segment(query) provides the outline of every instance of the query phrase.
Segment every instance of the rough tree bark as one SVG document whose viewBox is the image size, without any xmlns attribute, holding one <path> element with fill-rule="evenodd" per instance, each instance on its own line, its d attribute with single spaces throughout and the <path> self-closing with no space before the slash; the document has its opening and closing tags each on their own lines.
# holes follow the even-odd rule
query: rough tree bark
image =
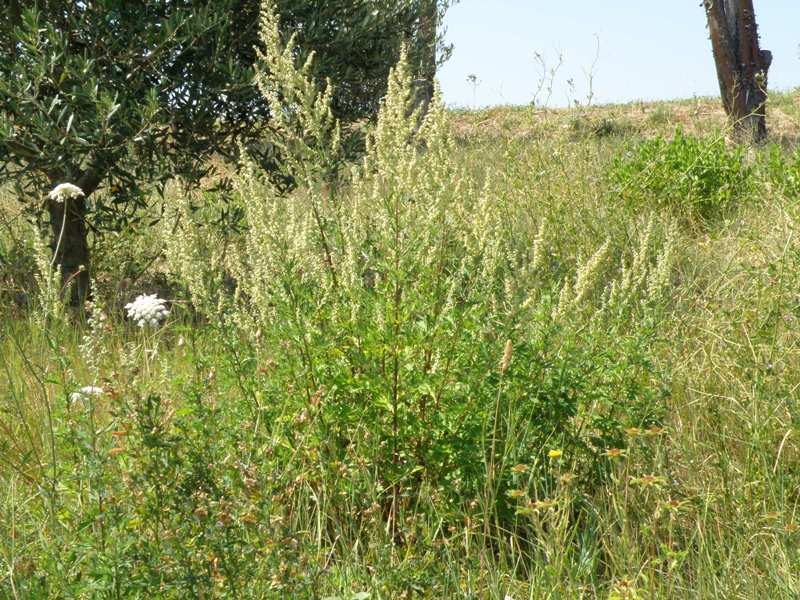
<svg viewBox="0 0 800 600">
<path fill-rule="evenodd" d="M 71 291 L 67 302 L 74 306 L 80 306 L 87 298 L 89 291 L 89 254 L 86 225 L 86 200 L 82 198 L 74 198 L 61 202 L 48 199 L 48 209 L 50 217 L 51 231 L 51 247 L 56 265 L 60 265 L 62 290 L 68 287 Z"/>
<path fill-rule="evenodd" d="M 71 199 L 60 202 L 48 199 L 47 205 L 50 218 L 51 236 L 51 247 L 55 264 L 60 266 L 62 290 L 70 289 L 69 298 L 65 298 L 71 305 L 81 307 L 88 298 L 90 291 L 90 257 L 87 232 L 87 199 L 98 187 L 102 179 L 100 172 L 92 168 L 83 173 L 76 183 L 84 193 L 84 197 Z M 62 182 L 54 181 L 53 186 Z"/>
<path fill-rule="evenodd" d="M 740 141 L 761 142 L 767 135 L 765 106 L 767 98 L 767 78 L 772 59 L 771 52 L 760 49 L 756 20 L 752 0 L 704 0 L 705 7 L 722 99 L 723 105 L 733 125 L 734 138 Z"/>
</svg>

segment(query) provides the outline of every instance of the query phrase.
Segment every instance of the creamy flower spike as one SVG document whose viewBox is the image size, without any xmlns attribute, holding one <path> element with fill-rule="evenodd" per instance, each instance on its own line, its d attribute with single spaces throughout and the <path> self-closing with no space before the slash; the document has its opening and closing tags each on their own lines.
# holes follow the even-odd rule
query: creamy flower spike
<svg viewBox="0 0 800 600">
<path fill-rule="evenodd" d="M 125 308 L 129 318 L 135 321 L 140 328 L 149 327 L 156 328 L 166 318 L 169 313 L 164 299 L 159 299 L 155 293 L 151 295 L 141 295 L 136 298 L 134 302 L 126 304 Z"/>
<path fill-rule="evenodd" d="M 63 183 L 56 186 L 48 195 L 50 199 L 63 204 L 65 200 L 78 198 L 84 196 L 83 190 L 79 187 L 70 183 Z"/>
</svg>

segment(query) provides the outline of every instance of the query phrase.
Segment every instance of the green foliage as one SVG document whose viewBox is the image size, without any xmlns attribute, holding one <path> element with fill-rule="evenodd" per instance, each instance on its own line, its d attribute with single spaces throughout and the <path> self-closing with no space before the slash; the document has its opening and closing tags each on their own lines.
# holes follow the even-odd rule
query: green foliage
<svg viewBox="0 0 800 600">
<path fill-rule="evenodd" d="M 425 39 L 426 33 L 419 20 L 426 4 L 434 4 L 439 23 L 453 0 L 391 0 L 387 1 L 365 0 L 335 0 L 322 3 L 305 0 L 277 0 L 276 11 L 280 16 L 282 30 L 295 35 L 295 45 L 303 62 L 310 52 L 314 52 L 313 76 L 320 82 L 330 78 L 334 85 L 331 107 L 337 118 L 346 123 L 374 117 L 386 92 L 389 69 L 397 62 L 402 45 L 407 45 L 410 61 L 419 77 L 425 76 L 422 65 L 430 40 Z M 452 48 L 443 42 L 444 30 L 439 28 L 433 41 L 440 64 L 448 58 Z"/>
<path fill-rule="evenodd" d="M 94 199 L 88 219 L 97 231 L 116 226 L 134 216 L 151 190 L 178 176 L 194 183 L 210 172 L 209 157 L 235 159 L 238 144 L 264 136 L 270 114 L 252 82 L 260 3 L 256 0 L 196 1 L 135 3 L 105 0 L 97 2 L 10 3 L 0 24 L 4 50 L 0 55 L 0 173 L 15 183 L 18 198 L 30 202 L 37 213 L 44 194 L 56 184 L 67 181 L 79 185 L 88 197 L 101 186 L 107 192 Z M 373 116 L 385 89 L 389 68 L 396 62 L 403 41 L 410 41 L 412 49 L 417 47 L 419 8 L 408 0 L 385 3 L 350 1 L 318 3 L 301 0 L 285 0 L 278 5 L 286 35 L 296 34 L 296 52 L 315 56 L 313 77 L 334 81 L 333 109 L 347 123 Z"/>
<path fill-rule="evenodd" d="M 127 217 L 143 202 L 142 187 L 156 186 L 175 175 L 196 179 L 208 171 L 207 159 L 211 154 L 228 154 L 235 134 L 258 125 L 258 98 L 249 88 L 251 50 L 246 32 L 253 29 L 253 8 L 238 0 L 225 3 L 181 2 L 132 3 L 111 1 L 85 3 L 54 3 L 24 5 L 17 18 L 3 21 L 3 38 L 13 41 L 9 52 L 3 53 L 0 96 L 0 169 L 15 178 L 20 199 L 39 199 L 53 184 L 68 181 L 79 185 L 88 196 L 105 183 L 111 192 L 97 201 L 91 220 L 97 226 Z"/>
<path fill-rule="evenodd" d="M 170 388 L 141 394 L 133 387 L 108 384 L 102 396 L 65 391 L 51 407 L 56 418 L 52 432 L 59 454 L 58 488 L 47 493 L 47 506 L 31 507 L 32 513 L 43 509 L 58 517 L 46 525 L 54 535 L 62 535 L 65 545 L 33 551 L 37 531 L 21 528 L 15 535 L 26 552 L 19 562 L 26 567 L 15 575 L 17 592 L 28 597 L 72 597 L 99 596 L 180 598 L 193 597 L 252 598 L 310 597 L 309 587 L 320 566 L 309 562 L 312 548 L 292 542 L 293 532 L 283 525 L 273 499 L 287 483 L 273 472 L 264 437 L 240 424 L 250 416 L 239 405 L 230 406 L 215 392 L 214 374 L 199 356 L 187 377 L 174 385 L 181 397 L 177 408 Z M 158 339 L 141 337 L 139 346 L 128 346 L 128 359 L 138 363 L 147 353 L 158 354 Z M 277 548 L 270 540 L 283 540 Z"/>
<path fill-rule="evenodd" d="M 572 118 L 569 126 L 572 137 L 577 141 L 583 140 L 589 138 L 594 138 L 601 139 L 609 137 L 626 137 L 636 132 L 636 127 L 631 123 L 626 120 L 618 118 L 607 117 L 596 119 L 586 115 L 578 115 Z"/>
<path fill-rule="evenodd" d="M 788 198 L 797 200 L 800 196 L 800 148 L 796 148 L 793 153 L 787 155 L 778 145 L 771 145 L 766 152 L 762 167 L 766 173 L 766 179 L 771 187 Z"/>
<path fill-rule="evenodd" d="M 267 349 L 261 359 L 270 363 L 270 395 L 284 395 L 280 410 L 295 410 L 296 417 L 283 426 L 268 409 L 267 418 L 288 462 L 296 453 L 298 432 L 305 436 L 304 452 L 338 465 L 370 465 L 370 477 L 329 482 L 318 468 L 309 482 L 321 494 L 323 488 L 370 498 L 386 516 L 405 511 L 435 492 L 439 510 L 454 511 L 465 502 L 491 502 L 499 527 L 510 527 L 516 515 L 507 498 L 510 460 L 531 464 L 531 493 L 554 481 L 546 451 L 554 446 L 564 449 L 579 478 L 575 485 L 591 489 L 608 473 L 605 449 L 623 444 L 623 428 L 648 426 L 660 418 L 659 396 L 646 348 L 653 334 L 642 320 L 660 299 L 659 277 L 669 270 L 668 239 L 657 247 L 648 227 L 631 265 L 623 264 L 619 276 L 600 283 L 610 251 L 606 243 L 566 280 L 530 287 L 529 282 L 551 269 L 543 231 L 528 247 L 514 239 L 504 224 L 504 211 L 522 209 L 501 205 L 489 192 L 475 193 L 468 175 L 452 162 L 454 142 L 438 96 L 421 124 L 415 111 L 411 78 L 405 60 L 393 72 L 376 126 L 367 139 L 367 155 L 332 199 L 324 165 L 338 152 L 337 128 L 327 109 L 328 96 L 315 90 L 305 71 L 294 69 L 290 50 L 278 50 L 276 22 L 265 16 L 261 29 L 269 70 L 259 71 L 259 84 L 271 107 L 281 100 L 296 108 L 280 120 L 278 135 L 289 158 L 283 166 L 307 188 L 286 195 L 251 163 L 237 182 L 235 202 L 243 207 L 247 228 L 223 244 L 185 205 L 175 218 L 184 228 L 167 240 L 170 263 L 178 280 L 188 282 L 191 303 L 210 321 L 250 337 L 253 344 Z M 615 320 L 631 315 L 632 306 L 639 326 L 624 333 Z M 500 366 L 507 340 L 514 359 Z M 237 283 L 235 293 L 221 284 L 226 276 Z M 575 326 L 585 328 L 579 342 Z"/>
<path fill-rule="evenodd" d="M 437 101 L 421 124 L 414 114 L 409 67 L 395 70 L 363 161 L 330 177 L 342 154 L 328 91 L 317 91 L 311 68 L 298 68 L 271 15 L 263 21 L 258 78 L 271 111 L 281 109 L 270 139 L 284 157 L 283 172 L 300 183 L 289 192 L 251 159 L 233 180 L 233 191 L 196 191 L 175 185 L 153 211 L 162 221 L 145 232 L 132 230 L 103 239 L 102 277 L 85 324 L 67 321 L 56 295 L 44 289 L 29 313 L 0 319 L 0 595 L 4 598 L 523 598 L 730 598 L 792 598 L 798 596 L 798 454 L 796 390 L 800 388 L 800 242 L 796 235 L 800 209 L 792 190 L 798 157 L 776 147 L 758 155 L 749 177 L 765 201 L 729 204 L 726 226 L 683 234 L 668 210 L 646 211 L 641 202 L 612 203 L 607 167 L 620 148 L 615 135 L 574 142 L 570 114 L 550 113 L 531 137 L 469 136 L 459 148 L 449 115 Z M 152 263 L 143 281 L 170 280 L 171 314 L 163 329 L 138 330 L 119 309 L 137 293 L 127 281 Z M 45 285 L 51 259 L 38 236 L 7 221 L 0 229 L 0 258 L 35 262 Z"/>
<path fill-rule="evenodd" d="M 609 175 L 616 195 L 623 201 L 639 206 L 650 206 L 679 210 L 684 216 L 694 219 L 709 220 L 721 214 L 735 203 L 744 199 L 751 188 L 751 168 L 744 163 L 744 148 L 740 146 L 729 148 L 722 138 L 698 138 L 685 134 L 679 128 L 670 140 L 658 137 L 637 144 L 620 153 L 613 161 Z"/>
<path fill-rule="evenodd" d="M 660 103 L 647 115 L 647 122 L 651 125 L 657 127 L 663 125 L 669 125 L 673 118 L 672 110 L 667 104 Z"/>
<path fill-rule="evenodd" d="M 36 262 L 34 258 L 33 245 L 30 238 L 30 231 L 26 226 L 18 210 L 10 210 L 12 202 L 9 198 L 7 209 L 0 208 L 0 211 L 6 210 L 8 215 L 12 215 L 8 222 L 0 222 L 0 269 L 0 313 L 7 311 L 11 312 L 14 307 L 21 307 L 27 305 L 32 290 L 30 274 L 36 271 Z"/>
</svg>

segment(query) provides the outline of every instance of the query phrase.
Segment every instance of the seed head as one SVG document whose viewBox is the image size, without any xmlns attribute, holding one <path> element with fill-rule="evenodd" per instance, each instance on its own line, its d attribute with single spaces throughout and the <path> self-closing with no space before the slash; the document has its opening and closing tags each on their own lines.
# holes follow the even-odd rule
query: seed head
<svg viewBox="0 0 800 600">
<path fill-rule="evenodd" d="M 508 339 L 506 343 L 502 360 L 501 365 L 501 372 L 505 372 L 508 368 L 512 356 L 513 348 L 512 340 Z"/>
</svg>

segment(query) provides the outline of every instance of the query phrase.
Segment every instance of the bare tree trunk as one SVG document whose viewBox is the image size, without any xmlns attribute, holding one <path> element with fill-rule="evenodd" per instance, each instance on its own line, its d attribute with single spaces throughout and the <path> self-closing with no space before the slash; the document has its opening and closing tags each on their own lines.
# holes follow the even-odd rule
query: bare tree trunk
<svg viewBox="0 0 800 600">
<path fill-rule="evenodd" d="M 87 298 L 89 290 L 89 254 L 86 225 L 86 198 L 72 198 L 61 202 L 48 199 L 48 205 L 51 227 L 51 247 L 56 265 L 60 265 L 61 271 L 61 282 L 63 290 L 70 286 L 69 304 L 80 307 Z"/>
<path fill-rule="evenodd" d="M 417 77 L 417 93 L 416 106 L 421 110 L 422 114 L 426 113 L 434 95 L 434 89 L 437 66 L 437 40 L 439 13 L 438 8 L 438 0 L 420 0 L 420 9 L 419 46 L 420 65 Z"/>
<path fill-rule="evenodd" d="M 102 169 L 90 168 L 83 172 L 76 182 L 78 187 L 84 192 L 84 197 L 72 198 L 59 202 L 47 199 L 51 230 L 51 247 L 55 264 L 60 266 L 62 290 L 70 289 L 69 303 L 74 306 L 82 307 L 84 302 L 88 299 L 90 291 L 90 257 L 87 232 L 87 199 L 98 187 L 102 179 Z M 56 178 L 52 178 L 53 186 L 59 182 Z"/>
<path fill-rule="evenodd" d="M 734 136 L 736 140 L 760 142 L 767 136 L 765 106 L 767 98 L 767 78 L 773 55 L 769 51 L 761 50 L 752 0 L 704 0 L 705 7 L 724 109 L 732 121 Z"/>
<path fill-rule="evenodd" d="M 22 20 L 21 13 L 21 9 L 18 0 L 7 0 L 7 7 L 6 18 L 12 26 L 17 27 L 21 24 Z M 8 52 L 15 57 L 18 55 L 18 51 L 17 44 L 12 40 L 4 40 L 0 42 L 0 51 Z"/>
</svg>

